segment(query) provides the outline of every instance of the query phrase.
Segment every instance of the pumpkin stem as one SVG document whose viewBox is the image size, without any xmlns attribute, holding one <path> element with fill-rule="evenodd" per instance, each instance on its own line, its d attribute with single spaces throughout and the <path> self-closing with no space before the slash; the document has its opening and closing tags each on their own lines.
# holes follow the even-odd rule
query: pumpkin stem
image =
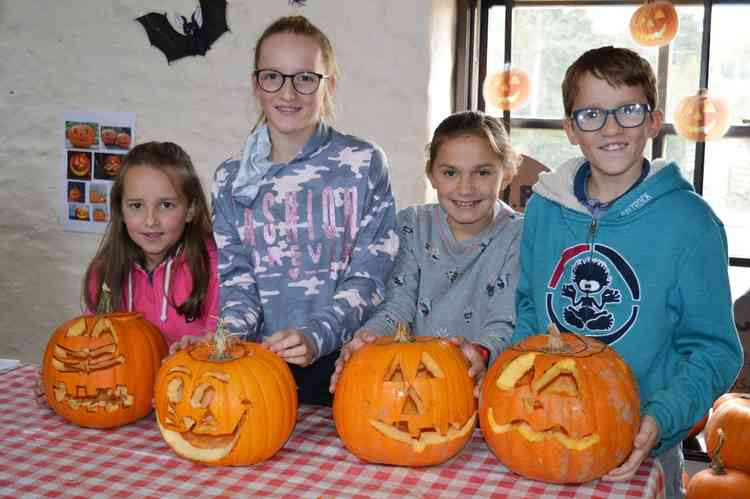
<svg viewBox="0 0 750 499">
<path fill-rule="evenodd" d="M 99 315 L 107 314 L 111 314 L 112 312 L 111 291 L 107 284 L 103 280 L 101 288 L 101 291 L 98 298 L 96 314 Z"/>
<path fill-rule="evenodd" d="M 555 323 L 550 323 L 547 330 L 548 335 L 548 342 L 546 347 L 546 351 L 550 352 L 555 353 L 567 352 L 570 348 L 563 342 L 561 334 L 558 328 Z"/>
<path fill-rule="evenodd" d="M 408 326 L 405 322 L 399 322 L 396 326 L 394 337 L 395 342 L 402 343 L 407 343 L 414 342 L 415 339 L 410 330 Z"/>
<path fill-rule="evenodd" d="M 724 444 L 725 440 L 725 434 L 722 428 L 718 428 L 717 432 L 718 440 L 717 444 L 713 452 L 713 456 L 710 465 L 709 465 L 715 475 L 725 475 L 726 473 L 725 465 L 723 461 L 720 456 L 720 451 Z"/>
<path fill-rule="evenodd" d="M 217 328 L 213 337 L 211 353 L 209 355 L 209 360 L 227 360 L 231 358 L 231 355 L 228 350 L 231 334 L 227 331 L 224 319 L 219 319 L 217 322 Z"/>
</svg>

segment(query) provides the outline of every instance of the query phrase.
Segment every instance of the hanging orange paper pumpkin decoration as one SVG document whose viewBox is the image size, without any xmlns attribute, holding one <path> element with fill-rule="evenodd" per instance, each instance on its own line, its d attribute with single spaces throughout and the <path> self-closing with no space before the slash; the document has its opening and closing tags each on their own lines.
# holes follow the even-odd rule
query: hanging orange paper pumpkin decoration
<svg viewBox="0 0 750 499">
<path fill-rule="evenodd" d="M 506 65 L 504 69 L 486 76 L 483 86 L 483 95 L 486 102 L 499 109 L 504 110 L 516 109 L 525 103 L 528 98 L 530 91 L 530 80 L 528 74 L 523 70 L 516 68 L 511 69 L 510 65 Z"/>
<path fill-rule="evenodd" d="M 195 344 L 168 357 L 159 370 L 154 390 L 157 423 L 165 441 L 177 454 L 190 460 L 210 465 L 242 466 L 261 462 L 273 456 L 287 441 L 295 426 L 297 414 L 297 400 L 296 387 L 291 371 L 284 360 L 255 342 L 235 341 L 229 343 L 224 327 L 220 326 L 211 344 L 205 343 Z"/>
<path fill-rule="evenodd" d="M 655 47 L 669 44 L 675 37 L 679 28 L 679 19 L 675 7 L 671 2 L 664 0 L 648 1 L 635 11 L 630 21 L 630 31 L 634 41 L 640 45 L 648 47 Z"/>
<path fill-rule="evenodd" d="M 726 436 L 726 440 L 719 451 L 722 461 L 727 467 L 750 474 L 750 394 L 736 394 L 737 396 L 725 398 L 712 412 L 706 425 L 704 434 L 708 455 L 712 457 L 717 453 L 719 437 L 718 430 L 722 429 Z"/>
<path fill-rule="evenodd" d="M 690 140 L 698 142 L 708 141 L 722 137 L 727 131 L 730 125 L 730 114 L 728 105 L 723 99 L 715 97 L 709 97 L 706 89 L 701 89 L 696 95 L 683 98 L 680 102 L 674 114 L 675 127 L 678 134 Z"/>
<path fill-rule="evenodd" d="M 690 478 L 687 488 L 686 499 L 746 499 L 750 491 L 750 475 L 744 472 L 727 468 L 720 457 L 722 446 L 726 443 L 724 431 L 720 427 L 717 431 L 717 451 L 713 456 L 709 468 L 698 472 Z"/>
<path fill-rule="evenodd" d="M 138 313 L 111 313 L 107 298 L 102 300 L 101 314 L 79 316 L 58 327 L 52 335 L 47 345 L 42 364 L 42 380 L 47 401 L 52 409 L 66 419 L 78 425 L 93 428 L 110 428 L 124 425 L 142 418 L 151 411 L 154 380 L 162 358 L 166 355 L 167 347 L 160 331 Z"/>
<path fill-rule="evenodd" d="M 66 136 L 73 147 L 84 148 L 90 147 L 94 142 L 96 133 L 93 127 L 84 123 L 78 123 L 67 128 Z"/>
<path fill-rule="evenodd" d="M 349 451 L 367 462 L 409 466 L 425 466 L 441 463 L 457 454 L 472 436 L 476 421 L 476 400 L 473 394 L 474 383 L 468 374 L 468 364 L 459 348 L 447 341 L 436 337 L 413 337 L 404 324 L 400 324 L 394 337 L 382 337 L 358 350 L 346 364 L 335 392 L 333 414 L 338 434 Z"/>
<path fill-rule="evenodd" d="M 480 405 L 480 426 L 488 446 L 503 464 L 519 474 L 537 480 L 556 483 L 582 483 L 600 477 L 623 462 L 631 452 L 634 438 L 640 425 L 640 409 L 637 383 L 625 361 L 608 346 L 592 338 L 561 333 L 552 325 L 550 335 L 537 335 L 529 337 L 500 354 L 485 376 Z"/>
</svg>

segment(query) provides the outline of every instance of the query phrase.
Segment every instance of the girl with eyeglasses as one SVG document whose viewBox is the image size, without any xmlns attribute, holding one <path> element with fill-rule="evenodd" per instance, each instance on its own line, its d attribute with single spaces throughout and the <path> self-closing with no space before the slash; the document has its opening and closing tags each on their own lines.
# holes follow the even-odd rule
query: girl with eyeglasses
<svg viewBox="0 0 750 499">
<path fill-rule="evenodd" d="M 281 17 L 266 28 L 256 44 L 251 79 L 252 92 L 262 113 L 239 154 L 223 162 L 216 171 L 212 200 L 215 237 L 219 251 L 220 315 L 230 332 L 260 342 L 288 362 L 296 380 L 300 403 L 331 405 L 328 384 L 340 346 L 351 337 L 385 293 L 384 281 L 392 266 L 398 246 L 395 224 L 395 208 L 385 154 L 376 144 L 336 131 L 332 126 L 337 70 L 332 46 L 326 35 L 302 16 Z"/>
</svg>

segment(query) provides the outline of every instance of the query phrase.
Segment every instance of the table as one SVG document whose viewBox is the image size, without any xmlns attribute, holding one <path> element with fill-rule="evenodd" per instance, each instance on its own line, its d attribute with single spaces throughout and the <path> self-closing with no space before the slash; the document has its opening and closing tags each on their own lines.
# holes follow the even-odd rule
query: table
<svg viewBox="0 0 750 499">
<path fill-rule="evenodd" d="M 0 376 L 0 497 L 182 497 L 186 496 L 357 497 L 465 497 L 474 496 L 559 498 L 663 497 L 663 470 L 653 458 L 644 461 L 635 478 L 628 483 L 592 482 L 581 485 L 552 485 L 524 479 L 503 467 L 486 446 L 478 429 L 460 455 L 441 465 L 418 469 L 364 463 L 347 451 L 336 434 L 330 407 L 302 406 L 294 433 L 281 451 L 268 461 L 247 467 L 211 467 L 195 464 L 178 457 L 162 440 L 152 414 L 135 423 L 112 430 L 85 429 L 66 422 L 34 395 L 35 366 L 28 365 Z"/>
</svg>

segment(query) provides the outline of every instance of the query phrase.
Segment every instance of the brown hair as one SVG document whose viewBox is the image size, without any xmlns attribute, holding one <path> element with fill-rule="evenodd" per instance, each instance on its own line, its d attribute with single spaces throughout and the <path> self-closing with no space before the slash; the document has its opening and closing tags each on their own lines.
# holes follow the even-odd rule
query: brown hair
<svg viewBox="0 0 750 499">
<path fill-rule="evenodd" d="M 123 295 L 123 284 L 133 264 L 145 262 L 143 250 L 130 238 L 123 220 L 122 203 L 125 177 L 131 169 L 137 166 L 144 166 L 164 172 L 193 209 L 193 219 L 186 224 L 181 238 L 170 251 L 174 250 L 181 245 L 192 276 L 192 291 L 186 301 L 178 306 L 170 302 L 182 316 L 202 317 L 203 305 L 210 279 L 211 267 L 205 240 L 212 238 L 212 228 L 208 204 L 198 176 L 190 158 L 179 145 L 169 142 L 147 142 L 136 146 L 125 156 L 121 169 L 110 191 L 110 220 L 97 252 L 87 269 L 83 283 L 83 300 L 88 309 L 96 311 L 101 283 L 106 283 L 110 290 L 113 308 L 117 310 L 122 309 Z M 97 288 L 93 296 L 89 284 L 97 282 Z"/>
<path fill-rule="evenodd" d="M 610 46 L 606 46 L 590 50 L 581 55 L 567 70 L 562 85 L 563 102 L 566 117 L 571 116 L 573 104 L 579 91 L 578 83 L 585 73 L 590 73 L 597 78 L 606 80 L 611 86 L 616 87 L 621 85 L 641 87 L 652 110 L 656 110 L 657 100 L 656 78 L 650 64 L 637 53 L 629 49 Z"/>
<path fill-rule="evenodd" d="M 315 40 L 321 49 L 326 75 L 335 78 L 338 73 L 338 69 L 332 44 L 326 35 L 316 26 L 303 16 L 288 16 L 279 18 L 266 28 L 257 41 L 254 51 L 254 59 L 253 64 L 254 70 L 259 70 L 258 65 L 263 43 L 266 39 L 275 34 L 288 33 L 300 36 L 306 36 Z M 325 79 L 321 83 L 324 88 L 324 95 L 321 112 L 321 119 L 328 124 L 333 124 L 334 116 L 334 108 L 332 95 L 325 84 Z M 266 121 L 265 115 L 262 110 L 253 130 Z"/>
<path fill-rule="evenodd" d="M 435 130 L 432 140 L 426 147 L 426 164 L 425 169 L 427 174 L 431 173 L 434 161 L 441 146 L 449 140 L 468 135 L 474 136 L 485 139 L 501 161 L 504 169 L 503 182 L 502 186 L 506 187 L 511 182 L 515 175 L 521 158 L 511 145 L 509 137 L 502 122 L 497 118 L 478 111 L 466 111 L 455 113 L 444 119 Z"/>
</svg>

